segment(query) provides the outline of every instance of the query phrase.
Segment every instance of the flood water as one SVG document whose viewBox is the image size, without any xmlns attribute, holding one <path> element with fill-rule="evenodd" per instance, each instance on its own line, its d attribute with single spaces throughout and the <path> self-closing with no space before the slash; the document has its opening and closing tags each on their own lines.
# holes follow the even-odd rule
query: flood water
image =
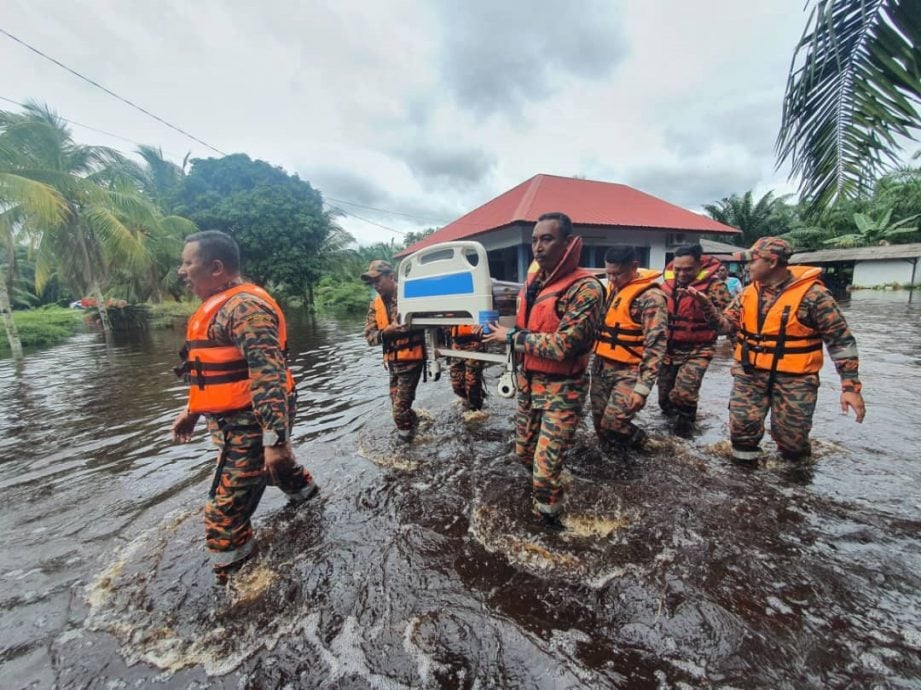
<svg viewBox="0 0 921 690">
<path fill-rule="evenodd" d="M 485 416 L 464 417 L 445 380 L 420 384 L 416 407 L 425 411 L 423 429 L 410 449 L 395 443 L 380 353 L 362 340 L 360 322 L 290 316 L 300 400 L 294 447 L 322 486 L 321 497 L 295 511 L 270 487 L 256 516 L 260 553 L 227 588 L 214 587 L 203 543 L 201 507 L 210 483 L 214 452 L 202 429 L 193 444 L 172 445 L 169 427 L 185 395 L 171 372 L 181 333 L 163 330 L 108 348 L 92 333 L 29 356 L 21 365 L 0 361 L 0 687 L 161 687 L 516 688 L 697 687 L 921 687 L 921 464 L 918 451 L 921 378 L 921 306 L 867 299 L 844 307 L 859 343 L 867 418 L 863 426 L 839 414 L 837 377 L 827 362 L 813 432 L 816 463 L 810 472 L 791 473 L 776 462 L 748 470 L 727 462 L 726 425 L 730 351 L 724 346 L 704 382 L 699 435 L 691 441 L 671 439 L 654 405 L 639 417 L 654 438 L 651 452 L 618 460 L 601 458 L 589 432 L 581 431 L 566 472 L 571 497 L 564 534 L 544 534 L 529 515 L 528 480 L 510 461 L 513 402 L 490 395 Z"/>
</svg>

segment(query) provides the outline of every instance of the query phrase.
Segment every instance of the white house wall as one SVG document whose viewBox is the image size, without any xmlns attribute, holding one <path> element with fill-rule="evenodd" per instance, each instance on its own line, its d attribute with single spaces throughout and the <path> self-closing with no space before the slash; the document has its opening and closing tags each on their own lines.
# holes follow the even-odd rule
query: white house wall
<svg viewBox="0 0 921 690">
<path fill-rule="evenodd" d="M 899 259 L 888 259 L 886 260 L 868 260 L 855 262 L 852 284 L 856 287 L 868 288 L 895 283 L 902 285 L 910 285 L 912 273 L 912 265 L 909 260 Z M 921 284 L 921 265 L 916 269 L 915 278 L 915 284 Z"/>
</svg>

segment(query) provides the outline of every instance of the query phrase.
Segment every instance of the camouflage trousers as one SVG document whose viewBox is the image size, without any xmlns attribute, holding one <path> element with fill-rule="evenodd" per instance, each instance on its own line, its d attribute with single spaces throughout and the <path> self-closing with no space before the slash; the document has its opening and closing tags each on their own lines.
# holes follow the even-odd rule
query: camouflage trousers
<svg viewBox="0 0 921 690">
<path fill-rule="evenodd" d="M 209 415 L 208 424 L 213 440 L 219 447 L 215 473 L 209 497 L 204 510 L 206 544 L 212 555 L 212 564 L 217 570 L 243 559 L 251 553 L 253 546 L 253 531 L 251 520 L 267 485 L 276 485 L 286 494 L 296 494 L 312 484 L 313 480 L 309 472 L 297 463 L 278 469 L 271 478 L 265 470 L 262 430 L 257 424 L 236 425 L 219 421 Z"/>
<path fill-rule="evenodd" d="M 416 414 L 412 408 L 418 384 L 422 375 L 424 363 L 419 361 L 418 363 L 390 365 L 389 389 L 392 409 L 393 420 L 398 430 L 409 431 L 415 428 L 417 420 Z"/>
<path fill-rule="evenodd" d="M 623 437 L 634 434 L 636 426 L 631 422 L 636 413 L 626 411 L 638 376 L 638 366 L 609 360 L 596 355 L 593 363 L 590 390 L 590 398 L 593 424 L 599 439 L 605 441 L 613 434 Z"/>
<path fill-rule="evenodd" d="M 471 359 L 453 359 L 450 368 L 450 376 L 453 392 L 467 403 L 468 409 L 477 410 L 482 408 L 485 395 L 483 384 L 483 362 Z"/>
<path fill-rule="evenodd" d="M 819 376 L 815 374 L 798 375 L 777 373 L 769 391 L 769 371 L 756 370 L 746 373 L 740 364 L 735 364 L 730 371 L 735 378 L 729 404 L 729 426 L 734 455 L 741 459 L 750 459 L 757 456 L 759 443 L 765 432 L 764 422 L 769 410 L 771 415 L 771 435 L 783 456 L 789 459 L 798 459 L 811 453 L 809 438 L 819 385 Z"/>
<path fill-rule="evenodd" d="M 523 403 L 523 396 L 519 396 L 519 403 L 516 419 L 515 453 L 519 460 L 532 474 L 532 492 L 534 508 L 539 512 L 554 515 L 561 513 L 564 490 L 561 481 L 564 455 L 571 445 L 579 422 L 579 410 L 575 408 L 552 410 L 531 408 L 529 399 Z"/>
<path fill-rule="evenodd" d="M 659 406 L 664 412 L 676 412 L 692 419 L 696 417 L 699 393 L 703 378 L 715 354 L 715 344 L 703 344 L 689 347 L 669 348 L 662 363 L 657 379 Z"/>
</svg>

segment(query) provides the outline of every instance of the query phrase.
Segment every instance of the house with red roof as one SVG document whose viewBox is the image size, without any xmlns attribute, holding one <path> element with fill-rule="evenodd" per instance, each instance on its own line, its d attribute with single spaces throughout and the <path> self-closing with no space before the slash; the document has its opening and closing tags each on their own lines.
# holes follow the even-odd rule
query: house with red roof
<svg viewBox="0 0 921 690">
<path fill-rule="evenodd" d="M 487 249 L 491 276 L 501 280 L 522 281 L 531 260 L 530 244 L 533 227 L 539 216 L 545 212 L 560 211 L 569 215 L 573 222 L 574 232 L 583 238 L 582 267 L 602 268 L 605 249 L 614 244 L 633 244 L 637 249 L 643 266 L 663 268 L 675 247 L 697 241 L 702 234 L 724 235 L 728 240 L 741 231 L 625 185 L 591 180 L 538 174 L 464 215 L 399 253 L 399 258 L 436 243 L 459 240 L 476 240 Z"/>
</svg>

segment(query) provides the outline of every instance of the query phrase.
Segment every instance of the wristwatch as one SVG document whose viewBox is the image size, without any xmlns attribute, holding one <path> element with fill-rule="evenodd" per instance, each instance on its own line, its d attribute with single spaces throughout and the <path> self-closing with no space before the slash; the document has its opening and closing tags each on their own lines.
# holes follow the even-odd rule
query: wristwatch
<svg viewBox="0 0 921 690">
<path fill-rule="evenodd" d="M 277 447 L 285 444 L 287 440 L 287 431 L 285 430 L 277 431 L 272 429 L 263 431 L 262 439 L 264 447 Z"/>
</svg>

